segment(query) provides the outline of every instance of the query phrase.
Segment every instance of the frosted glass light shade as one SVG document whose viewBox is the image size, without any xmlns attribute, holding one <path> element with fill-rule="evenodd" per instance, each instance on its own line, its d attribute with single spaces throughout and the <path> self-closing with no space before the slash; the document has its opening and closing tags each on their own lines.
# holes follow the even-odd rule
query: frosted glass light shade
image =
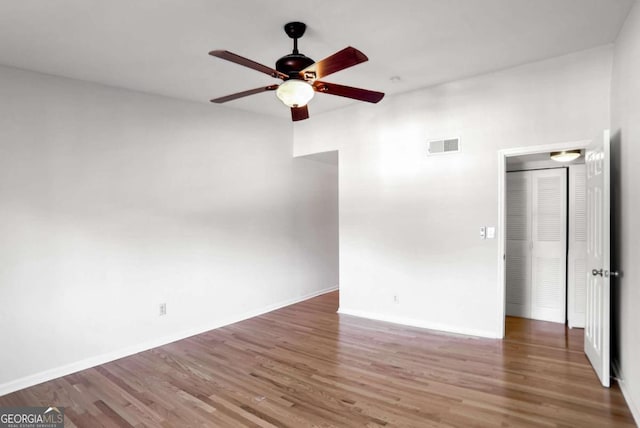
<svg viewBox="0 0 640 428">
<path fill-rule="evenodd" d="M 314 97 L 314 91 L 312 86 L 304 80 L 295 79 L 285 80 L 282 84 L 280 84 L 276 92 L 277 97 L 286 105 L 290 107 L 303 107 Z"/>
<path fill-rule="evenodd" d="M 582 152 L 579 150 L 563 150 L 565 151 L 552 152 L 550 155 L 551 159 L 558 162 L 570 162 L 580 157 Z"/>
</svg>

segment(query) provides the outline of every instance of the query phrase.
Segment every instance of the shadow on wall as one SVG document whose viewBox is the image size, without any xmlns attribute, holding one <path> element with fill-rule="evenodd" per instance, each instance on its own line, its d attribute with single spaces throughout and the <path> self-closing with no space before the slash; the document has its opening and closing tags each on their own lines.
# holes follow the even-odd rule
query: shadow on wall
<svg viewBox="0 0 640 428">
<path fill-rule="evenodd" d="M 620 271 L 622 276 L 619 264 L 622 259 L 621 234 L 622 219 L 621 216 L 622 211 L 621 200 L 621 161 L 622 157 L 621 136 L 621 131 L 617 130 L 611 137 L 610 149 L 611 173 L 611 228 L 610 271 Z M 621 321 L 620 318 L 622 301 L 621 303 L 620 281 L 620 277 L 611 277 L 610 287 L 611 293 L 611 334 L 610 338 L 611 342 L 611 361 L 614 367 L 620 367 L 620 347 L 619 338 Z"/>
</svg>

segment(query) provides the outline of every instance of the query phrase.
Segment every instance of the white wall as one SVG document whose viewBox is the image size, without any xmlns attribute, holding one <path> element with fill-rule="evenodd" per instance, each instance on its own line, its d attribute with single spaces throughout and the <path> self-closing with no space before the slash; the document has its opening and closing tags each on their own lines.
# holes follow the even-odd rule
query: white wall
<svg viewBox="0 0 640 428">
<path fill-rule="evenodd" d="M 613 63 L 611 128 L 612 134 L 612 155 L 613 159 L 612 178 L 614 192 L 612 199 L 612 218 L 614 223 L 613 242 L 613 267 L 622 271 L 624 276 L 612 282 L 613 304 L 612 316 L 615 326 L 613 363 L 622 379 L 621 386 L 636 421 L 640 425 L 640 328 L 640 264 L 640 155 L 640 6 L 636 2 L 616 42 Z"/>
<path fill-rule="evenodd" d="M 324 228 L 311 213 L 327 209 L 325 200 L 336 195 L 323 182 L 330 173 L 320 168 L 302 168 L 291 152 L 291 123 L 211 105 L 180 101 L 7 68 L 0 67 L 0 314 L 0 394 L 255 314 L 320 292 L 337 285 L 337 263 L 331 264 L 331 253 L 323 258 L 306 255 L 310 238 L 326 240 L 318 245 L 337 248 L 337 235 L 318 235 L 313 227 Z M 167 302 L 167 316 L 159 317 L 159 303 Z"/>
<path fill-rule="evenodd" d="M 496 225 L 498 220 L 498 150 L 511 147 L 530 146 L 595 138 L 609 125 L 609 94 L 612 48 L 605 47 L 387 98 L 377 105 L 361 104 L 318 116 L 316 120 L 295 123 L 294 132 L 294 155 L 337 149 L 340 153 L 339 176 L 340 266 L 341 312 L 450 331 L 493 337 L 501 336 L 498 270 L 498 240 L 479 240 L 479 226 Z M 451 136 L 461 136 L 462 153 L 429 157 L 425 156 L 427 140 Z M 393 295 L 398 295 L 400 303 L 394 303 Z"/>
</svg>

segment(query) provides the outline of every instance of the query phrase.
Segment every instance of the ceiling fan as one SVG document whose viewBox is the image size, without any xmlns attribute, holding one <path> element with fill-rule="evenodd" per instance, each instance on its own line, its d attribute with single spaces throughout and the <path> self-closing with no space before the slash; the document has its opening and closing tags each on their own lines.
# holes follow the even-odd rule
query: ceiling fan
<svg viewBox="0 0 640 428">
<path fill-rule="evenodd" d="M 368 60 L 367 56 L 353 47 L 348 47 L 320 61 L 316 62 L 298 51 L 298 39 L 302 37 L 306 29 L 306 24 L 299 22 L 289 22 L 284 27 L 286 34 L 293 39 L 293 52 L 277 60 L 275 69 L 261 64 L 225 50 L 211 50 L 210 55 L 241 65 L 283 80 L 281 84 L 276 84 L 249 90 L 213 99 L 212 103 L 223 103 L 243 97 L 268 91 L 275 91 L 278 98 L 291 109 L 292 120 L 297 121 L 309 118 L 307 103 L 313 98 L 315 92 L 335 95 L 372 103 L 377 103 L 384 97 L 385 93 L 325 82 L 318 80 L 333 73 L 353 66 Z"/>
</svg>

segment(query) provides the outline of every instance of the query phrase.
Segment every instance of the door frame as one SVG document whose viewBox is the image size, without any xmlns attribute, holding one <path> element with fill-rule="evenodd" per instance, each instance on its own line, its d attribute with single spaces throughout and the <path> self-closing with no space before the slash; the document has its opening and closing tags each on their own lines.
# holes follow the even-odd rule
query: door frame
<svg viewBox="0 0 640 428">
<path fill-rule="evenodd" d="M 498 258 L 498 289 L 497 298 L 498 316 L 496 330 L 499 334 L 499 338 L 504 338 L 505 334 L 506 298 L 506 274 L 505 270 L 506 266 L 505 258 L 506 254 L 506 175 L 507 169 L 506 167 L 507 157 L 528 155 L 541 153 L 574 149 L 587 149 L 593 140 L 578 140 L 559 143 L 503 149 L 498 151 L 498 223 L 497 227 L 498 247 L 497 260 Z"/>
</svg>

